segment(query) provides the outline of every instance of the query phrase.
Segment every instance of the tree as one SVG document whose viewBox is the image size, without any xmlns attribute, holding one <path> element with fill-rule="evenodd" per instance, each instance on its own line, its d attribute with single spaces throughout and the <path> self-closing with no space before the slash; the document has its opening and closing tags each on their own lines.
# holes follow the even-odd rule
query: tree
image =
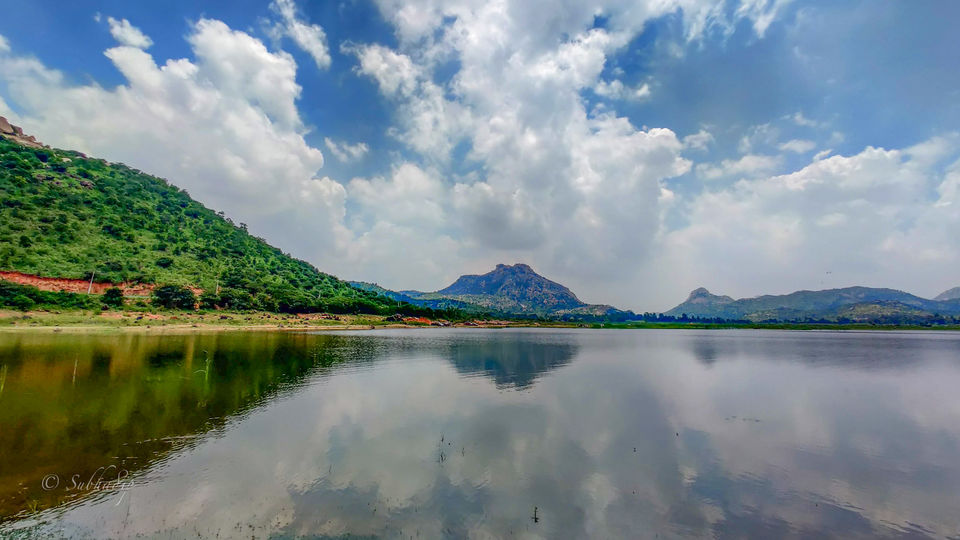
<svg viewBox="0 0 960 540">
<path fill-rule="evenodd" d="M 35 306 L 35 301 L 25 295 L 19 294 L 10 299 L 9 304 L 12 307 L 20 311 L 27 311 Z"/>
<path fill-rule="evenodd" d="M 216 309 L 220 304 L 220 298 L 217 294 L 212 291 L 206 290 L 200 296 L 199 301 L 201 309 Z"/>
<path fill-rule="evenodd" d="M 122 291 L 118 287 L 113 287 L 106 290 L 102 298 L 102 303 L 107 306 L 118 308 L 123 306 L 124 302 Z"/>
<path fill-rule="evenodd" d="M 156 306 L 171 309 L 185 309 L 194 310 L 197 301 L 196 297 L 190 289 L 175 285 L 163 285 L 155 288 L 152 294 L 152 303 Z"/>
<path fill-rule="evenodd" d="M 250 293 L 244 290 L 227 287 L 223 287 L 220 292 L 220 306 L 228 309 L 239 310 L 247 310 L 253 308 L 253 299 Z"/>
</svg>

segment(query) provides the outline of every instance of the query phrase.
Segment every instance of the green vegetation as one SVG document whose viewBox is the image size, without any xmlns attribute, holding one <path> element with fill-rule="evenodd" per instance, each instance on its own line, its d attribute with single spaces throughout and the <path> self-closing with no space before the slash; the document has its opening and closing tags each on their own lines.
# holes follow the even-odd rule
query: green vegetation
<svg viewBox="0 0 960 540">
<path fill-rule="evenodd" d="M 316 312 L 389 314 L 396 313 L 457 318 L 457 310 L 438 311 L 392 300 L 371 291 L 362 291 L 295 258 L 248 234 L 245 224 L 235 225 L 230 219 L 195 202 L 187 193 L 158 178 L 120 164 L 112 164 L 71 151 L 28 148 L 0 138 L 0 269 L 45 276 L 114 282 L 153 283 L 196 287 L 205 291 L 200 300 L 202 306 L 303 313 Z M 26 309 L 32 307 L 22 298 L 5 298 L 2 305 Z M 35 304 L 60 305 L 59 300 L 32 298 Z M 159 305 L 188 305 L 155 298 Z"/>
<path fill-rule="evenodd" d="M 96 309 L 100 307 L 99 297 L 62 292 L 53 292 L 41 291 L 36 288 L 12 283 L 0 280 L 0 306 L 11 308 L 21 311 L 25 311 L 37 308 Z"/>
<path fill-rule="evenodd" d="M 102 301 L 105 306 L 112 307 L 122 307 L 124 303 L 122 292 L 118 287 L 112 287 L 106 291 L 102 298 Z"/>
<path fill-rule="evenodd" d="M 175 285 L 164 285 L 154 289 L 152 295 L 152 301 L 153 305 L 169 309 L 184 309 L 189 310 L 194 309 L 197 299 L 193 292 L 189 289 Z"/>
</svg>

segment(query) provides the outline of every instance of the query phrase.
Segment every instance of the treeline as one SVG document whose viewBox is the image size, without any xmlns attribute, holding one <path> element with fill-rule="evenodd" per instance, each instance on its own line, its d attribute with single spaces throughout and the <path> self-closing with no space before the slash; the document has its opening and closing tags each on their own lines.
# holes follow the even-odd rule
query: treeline
<svg viewBox="0 0 960 540">
<path fill-rule="evenodd" d="M 150 305 L 156 308 L 191 311 L 195 310 L 268 311 L 282 313 L 311 313 L 395 315 L 425 317 L 434 319 L 462 320 L 476 317 L 476 313 L 469 313 L 458 310 L 439 310 L 403 303 L 383 304 L 364 300 L 336 299 L 332 301 L 319 301 L 311 304 L 267 303 L 253 301 L 253 295 L 236 289 L 224 289 L 218 294 L 205 292 L 197 297 L 190 289 L 176 285 L 163 285 L 155 288 L 149 300 Z M 0 307 L 24 311 L 35 309 L 67 309 L 100 310 L 124 308 L 126 302 L 119 288 L 110 288 L 102 295 L 92 295 L 76 293 L 43 291 L 35 287 L 0 280 Z M 149 307 L 144 301 L 138 308 Z"/>
<path fill-rule="evenodd" d="M 405 302 L 384 302 L 382 296 L 373 299 L 340 297 L 328 298 L 309 298 L 292 291 L 273 292 L 272 294 L 254 294 L 241 288 L 225 287 L 217 291 L 205 291 L 197 297 L 190 289 L 174 285 L 164 285 L 155 288 L 151 296 L 151 302 L 154 306 L 170 309 L 225 309 L 239 311 L 257 310 L 284 313 L 316 313 L 398 315 L 459 320 L 475 317 L 476 314 L 454 309 L 439 310 L 415 305 Z M 282 293 L 293 292 L 288 296 Z"/>
<path fill-rule="evenodd" d="M 100 309 L 101 303 L 99 298 L 95 296 L 64 292 L 55 292 L 41 291 L 35 287 L 17 284 L 11 282 L 0 280 L 0 307 L 11 308 L 22 311 L 38 308 L 96 309 Z"/>
</svg>

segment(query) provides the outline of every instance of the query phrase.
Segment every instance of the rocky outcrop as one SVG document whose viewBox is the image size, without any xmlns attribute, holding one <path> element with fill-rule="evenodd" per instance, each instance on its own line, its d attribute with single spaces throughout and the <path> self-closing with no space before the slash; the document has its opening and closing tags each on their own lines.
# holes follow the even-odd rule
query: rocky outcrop
<svg viewBox="0 0 960 540">
<path fill-rule="evenodd" d="M 32 148 L 50 148 L 37 140 L 33 135 L 25 135 L 22 128 L 18 126 L 10 124 L 6 117 L 0 116 L 0 137 L 7 139 Z"/>
</svg>

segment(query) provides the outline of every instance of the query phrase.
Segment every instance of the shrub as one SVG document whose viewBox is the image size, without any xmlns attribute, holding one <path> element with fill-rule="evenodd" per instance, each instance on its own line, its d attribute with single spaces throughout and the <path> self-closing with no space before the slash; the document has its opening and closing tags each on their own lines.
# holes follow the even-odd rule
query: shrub
<svg viewBox="0 0 960 540">
<path fill-rule="evenodd" d="M 175 285 L 162 285 L 153 290 L 151 302 L 156 306 L 171 309 L 186 309 L 193 310 L 197 301 L 196 297 L 192 291 L 186 288 Z"/>
<path fill-rule="evenodd" d="M 220 297 L 215 293 L 211 291 L 204 291 L 200 296 L 199 301 L 201 309 L 213 309 L 217 308 L 220 304 Z"/>
<path fill-rule="evenodd" d="M 35 302 L 30 298 L 24 295 L 20 294 L 10 299 L 9 302 L 9 306 L 20 311 L 26 311 L 31 309 L 35 306 Z"/>
<path fill-rule="evenodd" d="M 227 287 L 221 289 L 220 296 L 220 306 L 225 308 L 237 310 L 247 310 L 253 308 L 253 299 L 251 294 L 244 290 Z"/>
<path fill-rule="evenodd" d="M 122 292 L 118 287 L 113 287 L 107 290 L 106 290 L 102 298 L 102 302 L 105 306 L 116 307 L 123 307 L 124 301 Z"/>
</svg>

